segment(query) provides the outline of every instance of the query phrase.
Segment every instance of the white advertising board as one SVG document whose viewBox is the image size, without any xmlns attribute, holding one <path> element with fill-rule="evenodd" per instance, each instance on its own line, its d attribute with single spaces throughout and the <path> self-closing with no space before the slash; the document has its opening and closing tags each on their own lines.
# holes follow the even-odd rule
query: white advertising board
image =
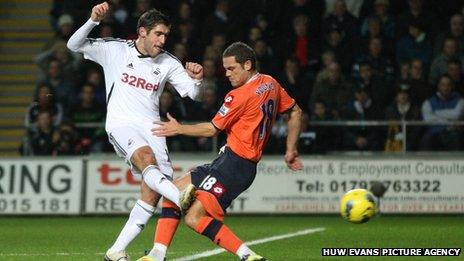
<svg viewBox="0 0 464 261">
<path fill-rule="evenodd" d="M 72 214 L 70 215 L 80 214 L 81 199 L 82 191 L 82 159 L 73 160 L 63 159 L 58 160 L 54 159 L 40 159 L 36 158 L 32 159 L 22 159 L 0 160 L 0 215 L 7 214 L 19 214 L 23 215 L 30 214 Z"/>
<path fill-rule="evenodd" d="M 369 188 L 372 181 L 380 181 L 387 187 L 387 191 L 381 200 L 380 209 L 382 213 L 464 213 L 464 162 L 460 160 L 426 160 L 404 159 L 361 159 L 357 160 L 329 159 L 303 159 L 304 167 L 303 171 L 295 172 L 288 170 L 282 161 L 274 160 L 262 160 L 258 167 L 258 174 L 251 188 L 235 202 L 231 212 L 250 213 L 339 213 L 339 201 L 342 195 L 347 191 L 354 188 Z"/>
<path fill-rule="evenodd" d="M 93 214 L 97 213 L 104 214 L 128 213 L 140 197 L 140 184 L 141 176 L 132 174 L 128 166 L 124 161 L 119 159 L 103 160 L 99 160 L 89 159 L 87 165 L 86 200 L 84 210 L 85 214 Z M 196 160 L 177 160 L 173 166 L 175 172 L 174 177 L 180 176 L 186 173 L 191 169 L 199 164 L 206 163 L 208 159 L 206 156 L 205 159 L 200 161 Z"/>
<path fill-rule="evenodd" d="M 239 196 L 228 210 L 229 213 L 338 213 L 340 197 L 347 191 L 353 188 L 369 188 L 372 181 L 380 181 L 388 188 L 381 202 L 380 207 L 383 213 L 464 213 L 464 162 L 457 160 L 393 159 L 379 158 L 375 159 L 311 158 L 303 158 L 304 170 L 295 173 L 288 169 L 281 158 L 273 157 L 265 157 L 259 164 L 256 178 L 250 189 Z M 86 193 L 85 213 L 128 213 L 140 194 L 140 180 L 134 177 L 122 160 L 89 160 Z M 179 176 L 198 165 L 211 161 L 212 157 L 206 156 L 200 159 L 178 158 L 174 160 L 175 175 Z"/>
</svg>

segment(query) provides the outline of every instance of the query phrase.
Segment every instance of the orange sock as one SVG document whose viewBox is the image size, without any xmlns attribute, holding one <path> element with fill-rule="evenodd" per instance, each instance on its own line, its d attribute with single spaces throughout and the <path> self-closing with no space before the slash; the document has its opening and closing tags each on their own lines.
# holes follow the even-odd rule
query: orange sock
<svg viewBox="0 0 464 261">
<path fill-rule="evenodd" d="M 208 216 L 206 216 L 201 218 L 196 228 L 196 232 L 208 237 L 214 242 L 231 253 L 235 254 L 240 246 L 243 244 L 243 241 L 238 238 L 230 229 L 221 222 Z"/>
<path fill-rule="evenodd" d="M 162 203 L 162 209 L 160 217 L 157 222 L 154 240 L 155 244 L 156 243 L 162 244 L 168 248 L 172 240 L 177 229 L 178 225 L 180 221 L 180 211 L 178 207 L 172 202 L 165 199 Z"/>
</svg>

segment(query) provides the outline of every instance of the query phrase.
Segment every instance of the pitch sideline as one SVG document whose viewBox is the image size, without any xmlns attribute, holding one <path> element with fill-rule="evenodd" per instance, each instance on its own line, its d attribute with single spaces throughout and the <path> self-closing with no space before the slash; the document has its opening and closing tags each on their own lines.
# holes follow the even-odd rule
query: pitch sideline
<svg viewBox="0 0 464 261">
<path fill-rule="evenodd" d="M 292 233 L 284 234 L 276 236 L 269 237 L 256 240 L 245 242 L 248 246 L 256 245 L 265 243 L 273 241 L 280 240 L 293 237 L 324 231 L 325 229 L 324 227 L 320 227 L 318 228 L 314 228 L 302 230 Z M 221 248 L 216 249 L 202 252 L 198 254 L 183 257 L 172 260 L 175 261 L 183 261 L 196 260 L 202 258 L 212 256 L 225 252 L 227 251 Z"/>
</svg>

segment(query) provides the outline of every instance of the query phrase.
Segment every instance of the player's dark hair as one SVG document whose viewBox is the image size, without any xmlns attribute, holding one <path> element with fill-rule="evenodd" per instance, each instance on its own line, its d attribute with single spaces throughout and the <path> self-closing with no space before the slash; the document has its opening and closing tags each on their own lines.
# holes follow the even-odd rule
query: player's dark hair
<svg viewBox="0 0 464 261">
<path fill-rule="evenodd" d="M 145 12 L 145 13 L 141 15 L 138 21 L 137 28 L 137 32 L 140 27 L 144 27 L 148 32 L 152 29 L 157 25 L 162 24 L 169 27 L 171 24 L 169 17 L 156 9 L 152 9 Z"/>
<path fill-rule="evenodd" d="M 225 49 L 222 56 L 223 58 L 228 57 L 235 57 L 236 60 L 239 64 L 244 65 L 244 63 L 248 60 L 250 61 L 252 65 L 251 69 L 254 70 L 256 69 L 256 55 L 254 51 L 251 47 L 246 44 L 242 42 L 237 42 L 233 43 Z"/>
</svg>

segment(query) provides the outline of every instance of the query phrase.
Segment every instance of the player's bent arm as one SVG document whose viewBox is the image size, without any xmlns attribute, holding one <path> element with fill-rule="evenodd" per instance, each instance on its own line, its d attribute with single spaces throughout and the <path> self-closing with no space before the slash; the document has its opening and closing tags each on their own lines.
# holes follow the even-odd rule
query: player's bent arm
<svg viewBox="0 0 464 261">
<path fill-rule="evenodd" d="M 96 22 L 89 18 L 89 20 L 74 33 L 70 38 L 67 43 L 67 47 L 72 51 L 77 52 L 82 52 L 81 48 L 84 46 L 88 35 L 93 28 L 99 24 L 99 22 Z"/>
<path fill-rule="evenodd" d="M 180 135 L 190 136 L 199 137 L 211 137 L 216 136 L 219 132 L 219 130 L 210 122 L 203 122 L 205 123 L 200 123 L 192 125 L 181 125 L 179 132 Z"/>
<path fill-rule="evenodd" d="M 204 92 L 204 86 L 202 86 L 202 81 L 200 80 L 196 80 L 194 79 L 195 84 L 194 84 L 193 88 L 190 89 L 188 93 L 189 98 L 190 98 L 193 100 L 200 102 L 203 100 Z"/>
<path fill-rule="evenodd" d="M 293 108 L 288 112 L 289 118 L 287 123 L 288 127 L 287 146 L 285 157 L 285 161 L 287 165 L 290 169 L 295 171 L 303 169 L 303 164 L 299 158 L 297 149 L 298 147 L 298 141 L 301 128 L 301 124 L 302 112 L 300 108 L 295 104 Z"/>
<path fill-rule="evenodd" d="M 301 129 L 301 125 L 302 111 L 296 103 L 289 112 L 287 112 L 289 117 L 287 122 L 288 128 L 288 134 L 286 143 L 287 151 L 287 152 L 291 151 L 291 152 L 295 151 L 296 152 L 297 150 L 299 137 Z"/>
</svg>

